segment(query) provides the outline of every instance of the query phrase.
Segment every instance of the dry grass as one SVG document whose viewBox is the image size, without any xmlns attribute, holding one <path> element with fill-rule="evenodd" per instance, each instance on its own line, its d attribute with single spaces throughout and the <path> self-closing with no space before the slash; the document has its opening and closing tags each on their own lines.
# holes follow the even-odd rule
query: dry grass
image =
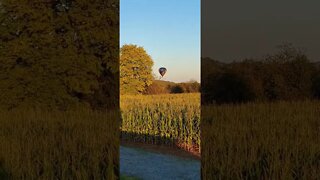
<svg viewBox="0 0 320 180">
<path fill-rule="evenodd" d="M 84 109 L 67 112 L 54 112 L 35 110 L 19 110 L 8 112 L 0 112 L 0 165 L 5 173 L 12 179 L 112 179 L 116 179 L 118 175 L 119 150 L 118 113 L 112 112 L 95 112 Z"/>
<path fill-rule="evenodd" d="M 312 101 L 306 101 L 304 102 L 282 102 L 263 104 L 265 103 L 256 103 L 237 105 L 208 106 L 202 108 L 201 136 L 202 138 L 202 178 L 207 180 L 216 179 L 280 179 L 288 180 L 293 179 L 320 179 L 320 102 Z"/>
</svg>

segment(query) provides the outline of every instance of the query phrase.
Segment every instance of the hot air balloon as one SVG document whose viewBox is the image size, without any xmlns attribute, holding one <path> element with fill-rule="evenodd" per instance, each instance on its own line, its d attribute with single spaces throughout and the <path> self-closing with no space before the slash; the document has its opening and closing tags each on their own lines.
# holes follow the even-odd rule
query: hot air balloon
<svg viewBox="0 0 320 180">
<path fill-rule="evenodd" d="M 165 67 L 161 67 L 160 69 L 159 67 L 159 72 L 162 77 L 164 76 L 167 70 Z"/>
</svg>

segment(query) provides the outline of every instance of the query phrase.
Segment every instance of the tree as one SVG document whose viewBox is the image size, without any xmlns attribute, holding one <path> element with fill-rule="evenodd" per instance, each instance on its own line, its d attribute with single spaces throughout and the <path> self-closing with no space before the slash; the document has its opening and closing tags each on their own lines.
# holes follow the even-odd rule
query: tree
<svg viewBox="0 0 320 180">
<path fill-rule="evenodd" d="M 201 58 L 201 85 L 200 89 L 201 93 L 201 104 L 210 104 L 214 102 L 213 91 L 213 81 L 214 83 L 216 77 L 220 74 L 225 71 L 225 69 L 227 66 L 227 64 L 208 58 Z"/>
<path fill-rule="evenodd" d="M 265 87 L 266 96 L 272 100 L 292 100 L 303 99 L 311 97 L 312 93 L 312 76 L 315 70 L 314 67 L 304 52 L 296 48 L 290 44 L 285 44 L 279 47 L 279 51 L 273 55 L 268 56 L 265 61 L 265 71 L 264 75 Z"/>
<path fill-rule="evenodd" d="M 101 0 L 92 1 L 80 0 L 36 0 L 32 1 L 10 0 L 2 0 L 0 10 L 0 105 L 8 109 L 23 106 L 35 106 L 56 107 L 65 109 L 75 105 L 89 105 L 95 108 L 115 107 L 118 103 L 118 56 L 118 32 L 119 28 L 118 11 L 118 0 L 105 1 Z"/>
<path fill-rule="evenodd" d="M 144 48 L 139 46 L 130 44 L 131 45 L 123 45 L 120 50 L 120 94 L 138 94 L 142 93 L 146 90 L 148 86 L 152 84 L 153 79 L 152 72 L 153 61 L 151 57 L 147 53 Z"/>
<path fill-rule="evenodd" d="M 264 64 L 262 62 L 258 61 L 255 59 L 244 59 L 243 61 L 239 62 L 234 62 L 229 65 L 229 71 L 233 72 L 235 74 L 243 79 L 250 88 L 252 92 L 254 95 L 255 99 L 261 101 L 261 100 L 265 100 L 264 94 L 264 90 L 262 77 L 264 68 Z"/>
</svg>

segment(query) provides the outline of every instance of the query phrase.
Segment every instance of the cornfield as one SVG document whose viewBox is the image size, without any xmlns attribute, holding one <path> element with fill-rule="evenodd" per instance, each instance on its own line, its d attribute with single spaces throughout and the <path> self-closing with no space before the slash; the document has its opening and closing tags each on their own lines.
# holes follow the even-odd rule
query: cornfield
<svg viewBox="0 0 320 180">
<path fill-rule="evenodd" d="M 120 97 L 121 110 L 122 114 L 122 123 L 121 127 L 122 135 L 122 139 L 125 140 L 156 144 L 167 145 L 171 146 L 178 145 L 183 148 L 188 149 L 194 148 L 197 150 L 200 145 L 200 96 L 199 92 L 194 94 L 176 94 L 154 95 L 124 95 Z"/>
<path fill-rule="evenodd" d="M 282 179 L 286 180 L 293 179 L 320 179 L 320 102 L 312 101 L 306 101 L 302 102 L 285 102 L 263 103 L 255 103 L 236 105 L 207 106 L 202 108 L 201 136 L 202 136 L 201 150 L 202 166 L 202 178 L 206 180 L 217 179 Z"/>
<path fill-rule="evenodd" d="M 81 110 L 66 112 L 54 112 L 35 110 L 17 110 L 9 112 L 0 112 L 0 179 L 86 179 L 118 179 L 119 149 L 119 113 L 111 112 L 96 112 L 85 109 Z"/>
</svg>

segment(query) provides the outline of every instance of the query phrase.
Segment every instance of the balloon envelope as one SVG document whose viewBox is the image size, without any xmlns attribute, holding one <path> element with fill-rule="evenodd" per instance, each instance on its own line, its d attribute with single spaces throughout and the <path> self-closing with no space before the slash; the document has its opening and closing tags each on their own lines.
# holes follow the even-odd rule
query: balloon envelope
<svg viewBox="0 0 320 180">
<path fill-rule="evenodd" d="M 167 70 L 166 68 L 162 67 L 160 69 L 159 67 L 159 72 L 161 76 L 164 76 Z"/>
</svg>

